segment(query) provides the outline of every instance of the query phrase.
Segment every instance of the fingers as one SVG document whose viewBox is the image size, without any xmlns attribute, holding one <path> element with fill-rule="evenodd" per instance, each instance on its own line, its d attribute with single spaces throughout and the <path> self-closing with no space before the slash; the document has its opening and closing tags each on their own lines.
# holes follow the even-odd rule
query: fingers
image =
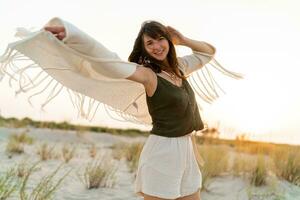
<svg viewBox="0 0 300 200">
<path fill-rule="evenodd" d="M 168 31 L 173 32 L 178 32 L 176 29 L 170 26 L 167 26 Z"/>
<path fill-rule="evenodd" d="M 44 27 L 45 30 L 50 32 L 60 40 L 62 40 L 66 35 L 65 28 L 62 26 L 47 26 L 49 27 Z"/>
<path fill-rule="evenodd" d="M 66 33 L 65 32 L 61 32 L 57 34 L 57 38 L 60 40 L 64 39 L 66 35 Z"/>
<path fill-rule="evenodd" d="M 43 28 L 47 31 L 49 31 L 53 33 L 57 34 L 61 32 L 65 32 L 65 28 L 62 26 L 47 26 L 49 27 L 45 27 Z"/>
</svg>

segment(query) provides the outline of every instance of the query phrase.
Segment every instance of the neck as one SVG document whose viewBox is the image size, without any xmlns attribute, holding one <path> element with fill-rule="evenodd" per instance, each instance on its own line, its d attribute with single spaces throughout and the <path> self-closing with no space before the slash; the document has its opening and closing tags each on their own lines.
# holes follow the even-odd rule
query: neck
<svg viewBox="0 0 300 200">
<path fill-rule="evenodd" d="M 163 65 L 161 69 L 162 70 L 166 71 L 167 72 L 172 72 L 173 71 L 169 64 L 169 63 L 166 58 L 162 63 Z"/>
<path fill-rule="evenodd" d="M 165 67 L 166 68 L 170 68 L 170 65 L 167 59 L 163 60 L 162 62 Z"/>
</svg>

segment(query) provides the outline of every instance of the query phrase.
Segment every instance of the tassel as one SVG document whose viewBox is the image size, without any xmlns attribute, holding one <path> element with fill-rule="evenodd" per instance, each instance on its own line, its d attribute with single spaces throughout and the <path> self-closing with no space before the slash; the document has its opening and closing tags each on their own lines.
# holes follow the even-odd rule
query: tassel
<svg viewBox="0 0 300 200">
<path fill-rule="evenodd" d="M 218 90 L 225 94 L 225 92 L 219 84 L 215 79 L 208 67 L 207 65 L 211 66 L 219 72 L 231 78 L 238 79 L 244 78 L 242 77 L 244 76 L 240 74 L 235 72 L 230 71 L 221 66 L 221 65 L 217 60 L 213 58 L 212 61 L 207 64 L 197 71 L 192 74 L 188 79 L 189 82 L 197 96 L 202 100 L 207 103 L 210 104 L 218 98 L 219 98 L 220 94 L 219 94 Z"/>
<path fill-rule="evenodd" d="M 15 38 L 16 37 L 18 37 L 22 39 L 27 37 L 28 36 L 32 33 L 31 31 L 23 27 L 20 27 L 16 28 Z"/>
</svg>

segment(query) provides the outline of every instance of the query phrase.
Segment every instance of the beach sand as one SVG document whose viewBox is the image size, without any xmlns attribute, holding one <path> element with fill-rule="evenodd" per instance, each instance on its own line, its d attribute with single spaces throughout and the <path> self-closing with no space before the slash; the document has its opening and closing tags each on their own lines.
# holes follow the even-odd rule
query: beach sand
<svg viewBox="0 0 300 200">
<path fill-rule="evenodd" d="M 34 145 L 25 145 L 25 153 L 18 155 L 14 155 L 10 158 L 5 150 L 9 135 L 13 133 L 20 133 L 24 131 L 24 128 L 19 129 L 11 128 L 0 128 L 0 174 L 24 160 L 30 163 L 38 162 L 39 158 L 37 154 L 37 146 L 46 143 L 50 146 L 54 146 L 54 150 L 61 149 L 65 144 L 76 148 L 75 152 L 75 157 L 68 163 L 64 164 L 54 179 L 57 180 L 70 170 L 72 170 L 54 194 L 54 200 L 72 200 L 87 199 L 91 200 L 95 199 L 106 200 L 140 200 L 142 198 L 134 194 L 134 173 L 131 173 L 124 159 L 118 160 L 111 158 L 111 161 L 117 166 L 115 186 L 110 188 L 87 189 L 83 183 L 79 179 L 77 174 L 82 174 L 84 168 L 92 159 L 89 155 L 89 149 L 93 144 L 97 150 L 98 154 L 106 155 L 110 155 L 112 151 L 112 145 L 122 142 L 145 142 L 146 137 L 134 137 L 118 136 L 105 133 L 96 133 L 88 132 L 80 133 L 73 131 L 27 128 L 27 134 L 35 139 Z M 284 181 L 280 181 L 275 178 L 268 186 L 256 188 L 252 186 L 245 180 L 241 178 L 226 175 L 218 177 L 212 179 L 208 187 L 209 191 L 203 191 L 201 194 L 201 200 L 257 200 L 262 199 L 271 200 L 275 199 L 300 200 L 300 188 Z M 30 177 L 29 186 L 32 187 L 44 176 L 50 174 L 63 162 L 62 159 L 51 159 L 39 163 L 39 168 Z M 11 199 L 15 200 L 19 199 L 17 192 Z"/>
</svg>

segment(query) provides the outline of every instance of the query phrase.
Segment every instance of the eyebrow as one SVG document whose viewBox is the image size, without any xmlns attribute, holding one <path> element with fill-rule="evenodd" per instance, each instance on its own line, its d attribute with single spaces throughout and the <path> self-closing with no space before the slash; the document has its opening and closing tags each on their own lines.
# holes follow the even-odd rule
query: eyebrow
<svg viewBox="0 0 300 200">
<path fill-rule="evenodd" d="M 148 39 L 148 41 L 147 39 L 145 43 L 148 43 L 153 41 L 153 39 Z"/>
</svg>

